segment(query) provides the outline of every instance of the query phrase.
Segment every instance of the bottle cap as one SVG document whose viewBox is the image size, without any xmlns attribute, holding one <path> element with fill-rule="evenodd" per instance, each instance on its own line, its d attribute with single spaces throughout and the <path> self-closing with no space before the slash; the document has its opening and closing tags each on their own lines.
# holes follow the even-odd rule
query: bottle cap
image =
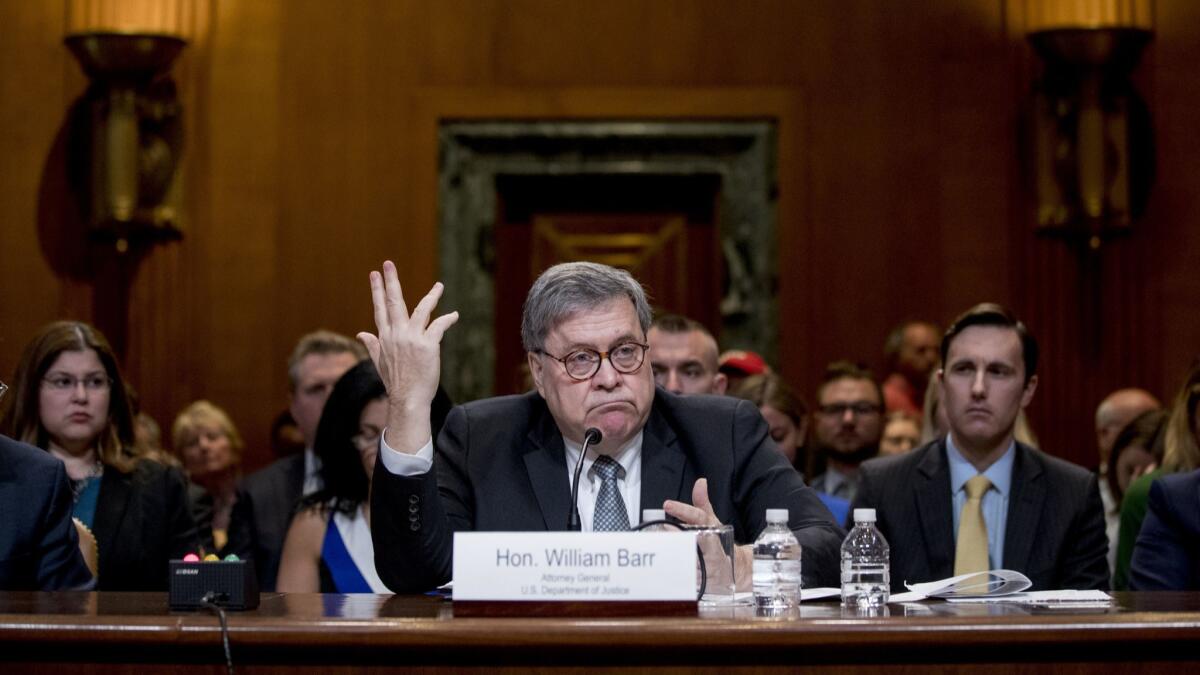
<svg viewBox="0 0 1200 675">
<path fill-rule="evenodd" d="M 858 508 L 854 510 L 853 514 L 855 522 L 869 522 L 871 523 L 876 522 L 876 510 L 872 508 Z"/>
<path fill-rule="evenodd" d="M 642 523 L 653 521 L 666 520 L 665 510 L 661 509 L 642 509 Z"/>
<path fill-rule="evenodd" d="M 766 509 L 766 521 L 770 524 L 781 523 L 786 524 L 789 520 L 789 513 L 788 509 Z"/>
</svg>

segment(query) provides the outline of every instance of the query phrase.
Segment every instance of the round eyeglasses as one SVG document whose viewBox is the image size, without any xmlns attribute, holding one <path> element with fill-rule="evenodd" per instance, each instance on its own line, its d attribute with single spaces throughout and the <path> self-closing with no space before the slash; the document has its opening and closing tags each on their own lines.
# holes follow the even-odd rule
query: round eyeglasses
<svg viewBox="0 0 1200 675">
<path fill-rule="evenodd" d="M 605 353 L 588 348 L 577 349 L 562 357 L 558 357 L 542 350 L 538 352 L 562 363 L 568 375 L 574 380 L 581 381 L 591 379 L 599 370 L 603 361 L 606 357 L 616 371 L 623 374 L 635 373 L 643 364 L 649 345 L 631 341 L 618 345 Z"/>
</svg>

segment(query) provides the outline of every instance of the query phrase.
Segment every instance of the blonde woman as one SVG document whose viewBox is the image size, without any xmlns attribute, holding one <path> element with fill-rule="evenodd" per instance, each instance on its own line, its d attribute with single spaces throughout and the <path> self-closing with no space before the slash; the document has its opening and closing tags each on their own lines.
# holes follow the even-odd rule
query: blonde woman
<svg viewBox="0 0 1200 675">
<path fill-rule="evenodd" d="M 180 412 L 172 426 L 173 446 L 189 478 L 203 489 L 212 503 L 211 527 L 214 547 L 218 551 L 225 547 L 231 513 L 236 497 L 236 486 L 241 474 L 240 468 L 244 443 L 235 425 L 224 410 L 204 399 L 193 403 Z"/>
</svg>

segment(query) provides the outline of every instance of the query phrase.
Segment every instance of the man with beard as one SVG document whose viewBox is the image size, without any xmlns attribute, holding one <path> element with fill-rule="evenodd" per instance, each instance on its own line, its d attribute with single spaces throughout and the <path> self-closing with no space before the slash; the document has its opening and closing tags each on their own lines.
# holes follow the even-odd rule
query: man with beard
<svg viewBox="0 0 1200 675">
<path fill-rule="evenodd" d="M 858 466 L 864 461 L 877 455 L 882 432 L 883 395 L 880 387 L 869 370 L 847 361 L 837 361 L 828 366 L 822 384 L 818 390 L 814 429 L 814 441 L 817 450 L 826 461 L 826 471 L 814 478 L 809 486 L 820 492 L 852 502 L 856 494 Z"/>
</svg>

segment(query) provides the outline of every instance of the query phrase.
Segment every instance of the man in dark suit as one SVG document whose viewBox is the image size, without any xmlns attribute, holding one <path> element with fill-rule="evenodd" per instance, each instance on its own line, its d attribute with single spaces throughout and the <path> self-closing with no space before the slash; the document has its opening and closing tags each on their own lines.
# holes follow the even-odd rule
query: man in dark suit
<svg viewBox="0 0 1200 675">
<path fill-rule="evenodd" d="M 1130 577 L 1130 590 L 1200 590 L 1200 470 L 1187 473 L 1168 475 L 1154 481 L 1150 489 L 1147 514 L 1137 538 L 1131 562 Z"/>
<path fill-rule="evenodd" d="M 290 410 L 305 443 L 304 452 L 278 460 L 267 467 L 246 477 L 239 486 L 231 516 L 225 553 L 232 553 L 254 562 L 261 590 L 274 590 L 283 544 L 297 504 L 302 497 L 320 489 L 319 464 L 312 447 L 323 407 L 335 382 L 366 355 L 361 345 L 347 337 L 329 331 L 321 330 L 302 336 L 289 359 Z"/>
<path fill-rule="evenodd" d="M 453 530 L 565 530 L 571 513 L 570 474 L 588 428 L 599 429 L 603 440 L 589 445 L 580 486 L 578 512 L 581 530 L 625 529 L 639 521 L 640 508 L 663 508 L 673 519 L 692 524 L 732 523 L 739 543 L 751 542 L 765 524 L 765 508 L 789 508 L 791 527 L 803 546 L 805 584 L 836 584 L 842 530 L 771 443 L 762 417 L 747 401 L 707 396 L 676 396 L 655 388 L 645 340 L 651 317 L 641 286 L 626 272 L 591 263 L 568 263 L 550 268 L 533 284 L 525 303 L 521 334 L 537 392 L 476 402 L 452 410 L 434 449 L 429 422 L 429 407 L 439 379 L 441 336 L 457 319 L 456 312 L 430 320 L 442 287 L 438 285 L 408 314 L 392 262 L 370 275 L 378 335 L 360 334 L 389 389 L 389 414 L 373 484 L 372 523 L 377 572 L 395 592 L 425 591 L 449 579 Z M 740 586 L 748 587 L 751 554 L 746 544 L 737 549 Z"/>
<path fill-rule="evenodd" d="M 941 343 L 943 368 L 937 376 L 950 426 L 950 434 L 906 455 L 875 459 L 862 464 L 855 508 L 876 508 L 877 524 L 891 546 L 891 576 L 894 588 L 987 569 L 1006 568 L 1022 572 L 1032 580 L 1034 589 L 1105 589 L 1108 584 L 1107 545 L 1103 514 L 1096 478 L 1090 472 L 1016 442 L 1012 436 L 1018 413 L 1030 402 L 1036 388 L 1037 343 L 1026 328 L 1001 306 L 982 303 L 960 316 L 947 331 Z"/>
<path fill-rule="evenodd" d="M 0 590 L 87 590 L 95 583 L 80 552 L 78 536 L 71 517 L 72 498 L 63 463 L 43 450 L 0 436 L 0 514 L 4 514 L 0 532 Z"/>
</svg>

